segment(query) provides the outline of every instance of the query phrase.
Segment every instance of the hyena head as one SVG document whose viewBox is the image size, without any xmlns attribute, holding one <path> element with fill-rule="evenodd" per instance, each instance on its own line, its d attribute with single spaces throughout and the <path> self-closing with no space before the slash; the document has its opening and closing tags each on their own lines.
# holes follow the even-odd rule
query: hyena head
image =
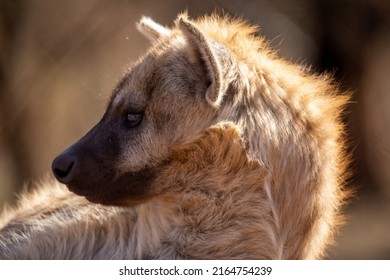
<svg viewBox="0 0 390 280">
<path fill-rule="evenodd" d="M 197 26 L 184 15 L 178 18 L 174 28 L 168 29 L 147 18 L 142 18 L 137 28 L 153 42 L 153 46 L 142 59 L 127 72 L 115 90 L 102 120 L 77 142 L 60 154 L 53 162 L 52 167 L 54 174 L 59 181 L 67 185 L 70 190 L 94 202 L 117 205 L 135 205 L 159 194 L 152 184 L 156 177 L 156 168 L 168 158 L 169 151 L 176 146 L 191 141 L 202 131 L 224 119 L 225 109 L 233 101 L 236 64 L 229 50 L 206 36 Z"/>
</svg>

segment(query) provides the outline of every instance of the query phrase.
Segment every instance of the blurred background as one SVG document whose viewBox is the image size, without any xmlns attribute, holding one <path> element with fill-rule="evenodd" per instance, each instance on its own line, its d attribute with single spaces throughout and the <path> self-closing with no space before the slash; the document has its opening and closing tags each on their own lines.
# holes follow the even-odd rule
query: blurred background
<svg viewBox="0 0 390 280">
<path fill-rule="evenodd" d="M 133 62 L 148 48 L 148 42 L 135 30 L 135 22 L 143 15 L 150 16 L 161 24 L 171 26 L 178 12 L 186 10 L 192 18 L 215 11 L 242 17 L 250 22 L 261 26 L 260 35 L 265 36 L 280 55 L 294 62 L 307 65 L 320 72 L 325 71 L 333 73 L 344 89 L 352 89 L 354 93 L 346 118 L 350 143 L 350 152 L 353 156 L 351 185 L 356 189 L 356 195 L 346 210 L 348 218 L 347 224 L 341 229 L 334 245 L 328 252 L 328 259 L 390 259 L 390 0 L 251 0 L 189 1 L 170 0 L 162 1 L 141 0 L 93 1 L 0 0 L 0 209 L 7 203 L 13 203 L 22 186 L 40 179 L 50 173 L 51 161 L 56 155 L 83 135 L 102 117 L 107 98 L 129 62 Z"/>
</svg>

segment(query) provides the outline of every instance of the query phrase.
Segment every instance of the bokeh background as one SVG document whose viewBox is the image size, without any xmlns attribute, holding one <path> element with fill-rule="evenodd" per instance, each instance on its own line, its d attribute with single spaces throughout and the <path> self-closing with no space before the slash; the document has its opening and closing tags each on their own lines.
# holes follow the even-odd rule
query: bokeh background
<svg viewBox="0 0 390 280">
<path fill-rule="evenodd" d="M 262 27 L 259 35 L 265 36 L 280 55 L 294 62 L 310 66 L 318 72 L 327 71 L 333 73 L 344 89 L 352 89 L 354 93 L 346 118 L 350 143 L 350 152 L 353 156 L 351 185 L 356 189 L 356 195 L 346 210 L 349 221 L 340 231 L 335 243 L 328 253 L 328 259 L 390 259 L 390 0 L 296 0 L 186 1 L 172 0 L 162 1 L 140 0 L 92 1 L 0 0 L 0 209 L 7 203 L 13 203 L 22 186 L 40 179 L 50 173 L 51 160 L 60 152 L 83 135 L 102 116 L 107 99 L 128 63 L 133 62 L 148 48 L 148 42 L 135 30 L 135 22 L 143 15 L 149 16 L 164 25 L 170 26 L 178 13 L 186 9 L 192 18 L 215 11 L 241 17 Z"/>
</svg>

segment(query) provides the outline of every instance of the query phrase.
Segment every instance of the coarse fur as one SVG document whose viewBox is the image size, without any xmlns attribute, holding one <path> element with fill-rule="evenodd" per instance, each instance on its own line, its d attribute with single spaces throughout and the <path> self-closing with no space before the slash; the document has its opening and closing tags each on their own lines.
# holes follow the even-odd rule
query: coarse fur
<svg viewBox="0 0 390 280">
<path fill-rule="evenodd" d="M 185 13 L 177 18 L 174 28 L 166 28 L 146 18 L 141 19 L 138 28 L 154 45 L 125 75 L 114 92 L 102 120 L 85 136 L 61 154 L 53 163 L 54 173 L 75 195 L 68 192 L 57 183 L 21 200 L 19 207 L 3 215 L 0 236 L 0 258 L 137 258 L 169 259 L 174 258 L 219 259 L 321 259 L 339 223 L 339 212 L 347 193 L 343 189 L 347 159 L 344 153 L 342 110 L 348 99 L 328 76 L 312 74 L 307 70 L 278 58 L 262 38 L 254 36 L 256 28 L 241 21 L 215 15 L 192 21 Z"/>
<path fill-rule="evenodd" d="M 185 258 L 202 259 L 206 258 L 221 259 L 225 258 L 244 259 L 269 258 L 266 248 L 271 249 L 269 237 L 265 224 L 271 219 L 269 206 L 263 202 L 266 197 L 262 184 L 264 168 L 256 161 L 248 158 L 238 131 L 233 124 L 223 124 L 209 129 L 193 142 L 173 150 L 168 158 L 159 168 L 158 177 L 155 182 L 155 187 L 164 190 L 164 195 L 136 207 L 113 207 L 94 204 L 70 192 L 59 183 L 47 185 L 23 197 L 17 208 L 11 209 L 7 216 L 10 221 L 1 221 L 4 226 L 0 240 L 1 256 L 9 258 L 81 259 L 86 258 L 170 259 Z M 7 242 L 14 244 L 10 250 Z M 203 252 L 208 252 L 206 257 Z"/>
</svg>

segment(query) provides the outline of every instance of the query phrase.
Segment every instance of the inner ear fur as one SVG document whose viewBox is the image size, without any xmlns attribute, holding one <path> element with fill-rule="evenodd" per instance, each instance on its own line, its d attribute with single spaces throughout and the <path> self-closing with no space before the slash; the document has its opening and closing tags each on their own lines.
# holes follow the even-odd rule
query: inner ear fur
<svg viewBox="0 0 390 280">
<path fill-rule="evenodd" d="M 136 26 L 137 28 L 140 32 L 142 34 L 153 43 L 154 43 L 163 37 L 167 37 L 172 34 L 171 33 L 171 29 L 170 29 L 159 24 L 154 21 L 150 18 L 145 16 L 143 16 L 139 21 Z"/>
<path fill-rule="evenodd" d="M 220 106 L 222 102 L 224 94 L 227 88 L 227 82 L 225 79 L 223 70 L 227 65 L 231 64 L 231 61 L 229 52 L 225 47 L 211 39 L 200 29 L 195 24 L 188 20 L 185 15 L 179 17 L 176 22 L 176 26 L 182 31 L 189 44 L 189 57 L 191 62 L 197 62 L 199 55 L 203 62 L 206 66 L 208 77 L 211 83 L 206 92 L 205 97 L 209 104 L 216 108 Z M 222 64 L 226 64 L 224 68 Z"/>
</svg>

